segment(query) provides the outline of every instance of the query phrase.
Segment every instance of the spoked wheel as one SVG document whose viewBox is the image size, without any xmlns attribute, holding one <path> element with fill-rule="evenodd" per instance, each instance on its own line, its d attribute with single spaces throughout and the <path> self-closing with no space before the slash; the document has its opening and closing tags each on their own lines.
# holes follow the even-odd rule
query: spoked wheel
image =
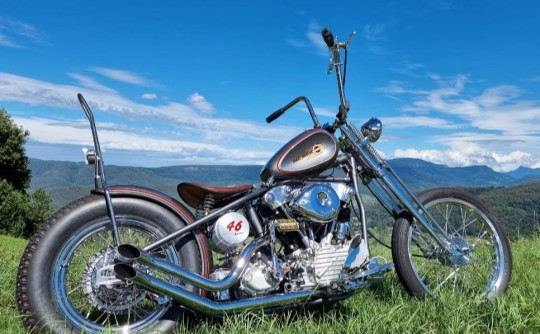
<svg viewBox="0 0 540 334">
<path fill-rule="evenodd" d="M 58 306 L 62 311 L 75 326 L 89 331 L 100 330 L 107 327 L 120 327 L 128 324 L 133 331 L 159 319 L 167 311 L 170 301 L 167 297 L 151 294 L 129 282 L 124 282 L 116 278 L 113 271 L 115 252 L 110 222 L 106 220 L 95 224 L 73 236 L 69 243 L 64 247 L 60 255 L 56 260 L 52 283 L 53 292 L 57 299 Z M 142 247 L 163 236 L 160 231 L 144 224 L 137 220 L 125 218 L 118 220 L 121 241 Z M 161 250 L 157 255 L 175 263 L 179 262 L 173 244 Z"/>
<path fill-rule="evenodd" d="M 18 304 L 27 327 L 32 330 L 42 329 L 46 332 L 83 332 L 87 333 L 116 332 L 167 332 L 173 329 L 181 310 L 169 297 L 149 292 L 128 281 L 123 281 L 115 277 L 113 269 L 116 249 L 111 224 L 106 212 L 104 200 L 99 196 L 88 196 L 59 211 L 31 240 L 19 267 L 17 292 Z M 154 204 L 135 199 L 114 199 L 117 224 L 121 242 L 143 247 L 184 226 L 180 220 L 168 211 Z M 175 243 L 168 243 L 155 251 L 154 255 L 198 273 L 201 268 L 201 262 L 195 242 L 192 238 L 187 237 Z M 169 277 L 160 277 L 174 284 L 180 284 Z M 148 268 L 138 266 L 139 270 L 149 272 Z M 154 277 L 160 274 L 153 272 Z"/>
<path fill-rule="evenodd" d="M 511 277 L 512 257 L 508 239 L 503 229 L 491 212 L 473 196 L 459 190 L 449 189 L 432 189 L 420 194 L 419 198 L 428 212 L 449 236 L 452 242 L 460 251 L 460 255 L 449 256 L 415 220 L 400 218 L 396 221 L 392 236 L 392 253 L 399 279 L 410 294 L 422 299 L 428 294 L 433 295 L 448 293 L 464 293 L 470 295 L 484 294 L 488 298 L 492 298 L 497 294 L 502 294 L 507 290 Z"/>
</svg>

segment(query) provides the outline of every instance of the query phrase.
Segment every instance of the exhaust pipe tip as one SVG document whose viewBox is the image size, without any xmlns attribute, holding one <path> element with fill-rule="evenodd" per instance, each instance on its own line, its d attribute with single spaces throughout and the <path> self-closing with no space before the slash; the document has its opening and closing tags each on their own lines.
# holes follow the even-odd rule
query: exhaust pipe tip
<svg viewBox="0 0 540 334">
<path fill-rule="evenodd" d="M 139 258 L 141 254 L 140 250 L 134 246 L 129 244 L 123 244 L 118 246 L 117 251 L 118 251 L 117 256 L 118 259 L 123 262 L 129 262 L 135 260 Z"/>
<path fill-rule="evenodd" d="M 118 264 L 114 265 L 114 272 L 117 278 L 124 279 L 132 279 L 136 277 L 136 271 L 132 266 L 125 264 Z"/>
</svg>

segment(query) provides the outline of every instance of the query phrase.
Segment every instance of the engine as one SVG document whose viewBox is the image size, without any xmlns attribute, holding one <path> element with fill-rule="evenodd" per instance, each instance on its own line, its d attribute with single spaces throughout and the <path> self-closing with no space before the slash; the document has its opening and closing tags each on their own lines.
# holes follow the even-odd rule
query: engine
<svg viewBox="0 0 540 334">
<path fill-rule="evenodd" d="M 264 219 L 265 225 L 273 239 L 271 245 L 256 252 L 249 261 L 238 283 L 231 290 L 234 298 L 250 297 L 268 294 L 276 291 L 287 292 L 331 286 L 339 277 L 347 263 L 354 263 L 355 268 L 367 260 L 368 254 L 359 235 L 354 236 L 350 223 L 349 199 L 352 192 L 345 184 L 335 183 L 296 184 L 292 183 L 272 188 L 263 197 L 258 207 L 260 216 Z M 241 215 L 234 213 L 225 215 L 216 222 L 212 239 L 213 248 L 222 253 L 245 241 L 246 234 L 235 235 L 234 231 L 240 222 L 248 221 Z M 213 275 L 214 280 L 224 277 L 230 272 L 225 269 L 218 269 Z M 216 299 L 225 300 L 232 297 L 228 291 L 215 294 Z M 353 255 L 352 248 L 361 249 Z"/>
<path fill-rule="evenodd" d="M 273 188 L 264 195 L 263 204 L 273 210 L 280 209 L 287 211 L 287 207 L 291 209 L 298 215 L 303 216 L 313 221 L 323 223 L 330 222 L 337 217 L 340 209 L 341 202 L 348 201 L 350 190 L 348 187 L 341 184 L 324 184 L 318 183 L 303 187 L 295 187 L 292 185 L 285 185 Z"/>
</svg>

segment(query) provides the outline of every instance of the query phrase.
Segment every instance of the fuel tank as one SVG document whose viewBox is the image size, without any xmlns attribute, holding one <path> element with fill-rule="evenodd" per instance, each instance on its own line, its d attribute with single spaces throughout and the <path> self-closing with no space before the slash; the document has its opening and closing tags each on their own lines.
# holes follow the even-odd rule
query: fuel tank
<svg viewBox="0 0 540 334">
<path fill-rule="evenodd" d="M 331 165 L 335 161 L 338 151 L 338 147 L 337 140 L 334 135 L 323 129 L 311 129 L 302 133 L 291 140 L 274 155 L 266 164 L 263 168 L 260 175 L 262 181 L 266 182 L 272 177 L 277 181 L 289 179 L 304 179 L 319 174 Z"/>
</svg>

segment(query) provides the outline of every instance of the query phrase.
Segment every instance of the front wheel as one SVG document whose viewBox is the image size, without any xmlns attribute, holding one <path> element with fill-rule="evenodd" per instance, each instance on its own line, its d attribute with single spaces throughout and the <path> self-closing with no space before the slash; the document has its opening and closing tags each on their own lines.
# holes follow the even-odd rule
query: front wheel
<svg viewBox="0 0 540 334">
<path fill-rule="evenodd" d="M 392 254 L 398 276 L 402 284 L 411 295 L 424 299 L 426 295 L 439 295 L 445 293 L 485 294 L 489 299 L 507 290 L 511 278 L 512 264 L 512 257 L 508 239 L 503 229 L 493 214 L 473 196 L 460 190 L 452 189 L 432 189 L 419 194 L 418 198 L 429 213 L 449 237 L 455 247 L 459 249 L 462 255 L 453 258 L 438 245 L 422 226 L 410 217 L 401 217 L 396 220 L 392 236 Z"/>
<path fill-rule="evenodd" d="M 68 205 L 53 215 L 31 239 L 20 263 L 17 280 L 17 302 L 24 322 L 29 330 L 58 333 L 73 332 L 95 333 L 110 332 L 116 333 L 155 332 L 172 332 L 182 310 L 166 296 L 149 292 L 129 282 L 119 280 L 112 274 L 116 250 L 113 235 L 103 196 L 90 195 Z M 122 243 L 128 243 L 138 247 L 143 247 L 183 227 L 187 223 L 159 205 L 136 198 L 113 198 L 118 231 Z M 199 274 L 202 270 L 201 259 L 195 239 L 192 235 L 187 235 L 174 242 L 170 242 L 155 250 L 155 255 Z M 189 291 L 196 292 L 193 287 L 185 286 Z"/>
</svg>

